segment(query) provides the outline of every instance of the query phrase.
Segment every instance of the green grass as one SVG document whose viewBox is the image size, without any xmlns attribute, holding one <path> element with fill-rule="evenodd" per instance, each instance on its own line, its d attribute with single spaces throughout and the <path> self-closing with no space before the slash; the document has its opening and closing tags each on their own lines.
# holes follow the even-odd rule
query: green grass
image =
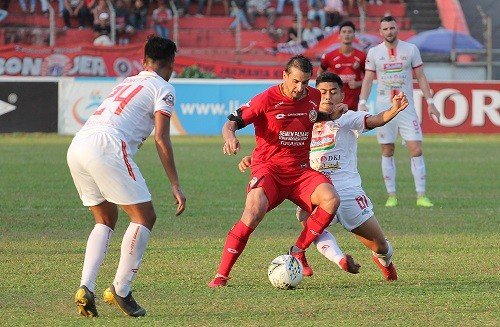
<svg viewBox="0 0 500 327">
<path fill-rule="evenodd" d="M 266 276 L 268 262 L 292 244 L 301 230 L 294 217 L 294 206 L 288 201 L 269 214 L 252 236 L 245 251 L 233 270 L 229 287 L 215 290 L 205 287 L 215 272 L 227 231 L 241 214 L 248 175 L 239 173 L 236 168 L 239 157 L 222 156 L 220 137 L 173 137 L 178 170 L 188 201 L 185 213 L 177 218 L 167 181 L 150 139 L 138 153 L 136 160 L 151 189 L 158 217 L 144 260 L 134 285 L 135 297 L 148 311 L 147 317 L 137 319 L 124 317 L 115 309 L 104 304 L 101 298 L 102 291 L 111 283 L 117 266 L 121 237 L 127 225 L 127 217 L 122 213 L 98 280 L 98 308 L 102 317 L 95 319 L 77 318 L 73 297 L 79 282 L 86 240 L 93 225 L 91 214 L 82 207 L 69 174 L 65 157 L 70 138 L 54 135 L 0 135 L 0 325 L 9 326 L 125 325 L 164 326 L 288 326 L 300 324 L 307 326 L 500 326 L 500 177 L 500 136 L 454 136 L 427 137 L 424 144 L 428 178 L 428 194 L 436 205 L 431 209 L 417 208 L 408 157 L 400 143 L 396 151 L 399 207 L 390 209 L 383 208 L 386 197 L 380 170 L 379 148 L 373 136 L 360 139 L 359 162 L 365 190 L 374 203 L 376 215 L 395 249 L 395 261 L 400 279 L 393 283 L 384 282 L 369 253 L 354 237 L 339 226 L 332 228 L 342 248 L 362 264 L 360 275 L 350 275 L 341 271 L 314 250 L 309 251 L 309 258 L 316 275 L 303 281 L 297 291 L 274 290 Z M 252 138 L 242 138 L 242 153 L 249 153 L 253 143 Z"/>
</svg>

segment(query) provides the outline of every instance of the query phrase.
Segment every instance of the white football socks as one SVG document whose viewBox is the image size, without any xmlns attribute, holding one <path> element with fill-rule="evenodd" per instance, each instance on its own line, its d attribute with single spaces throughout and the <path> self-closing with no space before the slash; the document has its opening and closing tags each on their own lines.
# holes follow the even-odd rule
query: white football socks
<svg viewBox="0 0 500 327">
<path fill-rule="evenodd" d="M 91 292 L 95 293 L 96 281 L 100 267 L 105 257 L 108 250 L 109 242 L 113 232 L 111 228 L 103 224 L 95 224 L 95 225 L 88 238 L 86 249 L 81 281 L 80 285 L 85 285 Z"/>
<path fill-rule="evenodd" d="M 340 262 L 344 255 L 342 251 L 339 247 L 337 242 L 335 238 L 331 233 L 326 230 L 324 230 L 322 234 L 317 237 L 314 242 L 319 252 L 325 256 L 329 260 L 335 263 L 342 269 Z"/>
<path fill-rule="evenodd" d="M 131 284 L 139 268 L 151 233 L 149 229 L 142 225 L 131 222 L 124 235 L 121 246 L 121 255 L 116 275 L 113 283 L 116 294 L 122 297 L 126 297 L 131 290 Z"/>
<path fill-rule="evenodd" d="M 384 267 L 388 267 L 390 265 L 393 254 L 393 250 L 392 246 L 388 240 L 386 239 L 388 250 L 386 254 L 379 254 L 372 251 L 372 254 L 376 257 L 377 257 L 379 261 Z"/>
<path fill-rule="evenodd" d="M 393 156 L 389 157 L 382 156 L 381 164 L 383 176 L 386 188 L 388 194 L 392 194 L 396 192 L 396 169 Z"/>
<path fill-rule="evenodd" d="M 418 195 L 422 195 L 425 194 L 426 180 L 426 169 L 424 161 L 423 155 L 422 155 L 418 157 L 412 157 L 411 160 L 411 170 L 414 178 L 415 188 Z"/>
</svg>

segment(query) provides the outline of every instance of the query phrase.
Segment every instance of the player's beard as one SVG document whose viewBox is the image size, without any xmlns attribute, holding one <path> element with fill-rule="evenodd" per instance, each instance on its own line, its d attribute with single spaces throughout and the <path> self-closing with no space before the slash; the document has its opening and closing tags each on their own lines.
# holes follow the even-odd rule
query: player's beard
<svg viewBox="0 0 500 327">
<path fill-rule="evenodd" d="M 385 40 L 387 43 L 391 43 L 391 44 L 395 42 L 396 38 L 396 35 L 391 36 L 393 35 L 389 36 L 387 36 L 386 35 Z"/>
</svg>

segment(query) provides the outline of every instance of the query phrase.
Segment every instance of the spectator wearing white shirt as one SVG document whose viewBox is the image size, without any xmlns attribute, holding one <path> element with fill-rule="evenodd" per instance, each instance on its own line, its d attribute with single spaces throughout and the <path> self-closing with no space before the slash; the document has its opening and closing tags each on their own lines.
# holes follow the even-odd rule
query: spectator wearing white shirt
<svg viewBox="0 0 500 327">
<path fill-rule="evenodd" d="M 302 41 L 304 41 L 308 43 L 313 43 L 317 42 L 319 35 L 320 37 L 323 33 L 321 29 L 319 27 L 313 26 L 313 22 L 311 20 L 307 20 L 306 25 L 302 32 Z"/>
</svg>

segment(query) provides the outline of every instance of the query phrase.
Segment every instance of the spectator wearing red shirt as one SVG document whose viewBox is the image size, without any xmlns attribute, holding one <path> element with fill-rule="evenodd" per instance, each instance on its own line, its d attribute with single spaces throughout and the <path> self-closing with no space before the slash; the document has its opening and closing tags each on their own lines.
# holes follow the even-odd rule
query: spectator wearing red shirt
<svg viewBox="0 0 500 327">
<path fill-rule="evenodd" d="M 339 30 L 342 46 L 337 49 L 322 56 L 320 67 L 318 70 L 318 76 L 322 73 L 327 70 L 340 76 L 344 84 L 343 89 L 345 97 L 343 102 L 347 104 L 349 109 L 357 111 L 365 67 L 366 54 L 359 50 L 355 49 L 352 45 L 355 35 L 355 25 L 350 21 L 346 21 L 339 25 Z"/>
<path fill-rule="evenodd" d="M 322 102 L 320 91 L 307 85 L 312 74 L 312 63 L 304 56 L 295 56 L 289 60 L 283 73 L 283 82 L 268 89 L 228 116 L 228 120 L 223 127 L 222 133 L 224 140 L 223 153 L 229 155 L 238 153 L 241 146 L 235 134 L 236 130 L 251 124 L 255 127 L 256 146 L 252 154 L 251 178 L 247 188 L 246 204 L 241 218 L 228 233 L 222 254 L 221 260 L 216 276 L 207 286 L 212 287 L 226 286 L 230 271 L 245 247 L 250 235 L 264 217 L 266 213 L 288 199 L 308 212 L 313 212 L 307 219 L 304 228 L 289 253 L 301 261 L 306 277 L 313 274 L 307 263 L 304 251 L 331 222 L 340 203 L 338 195 L 329 178 L 309 167 L 309 150 L 313 125 L 318 120 L 338 119 L 347 110 L 347 106 L 343 104 L 335 106 L 329 101 Z M 319 112 L 320 106 L 329 108 L 328 113 Z"/>
</svg>

